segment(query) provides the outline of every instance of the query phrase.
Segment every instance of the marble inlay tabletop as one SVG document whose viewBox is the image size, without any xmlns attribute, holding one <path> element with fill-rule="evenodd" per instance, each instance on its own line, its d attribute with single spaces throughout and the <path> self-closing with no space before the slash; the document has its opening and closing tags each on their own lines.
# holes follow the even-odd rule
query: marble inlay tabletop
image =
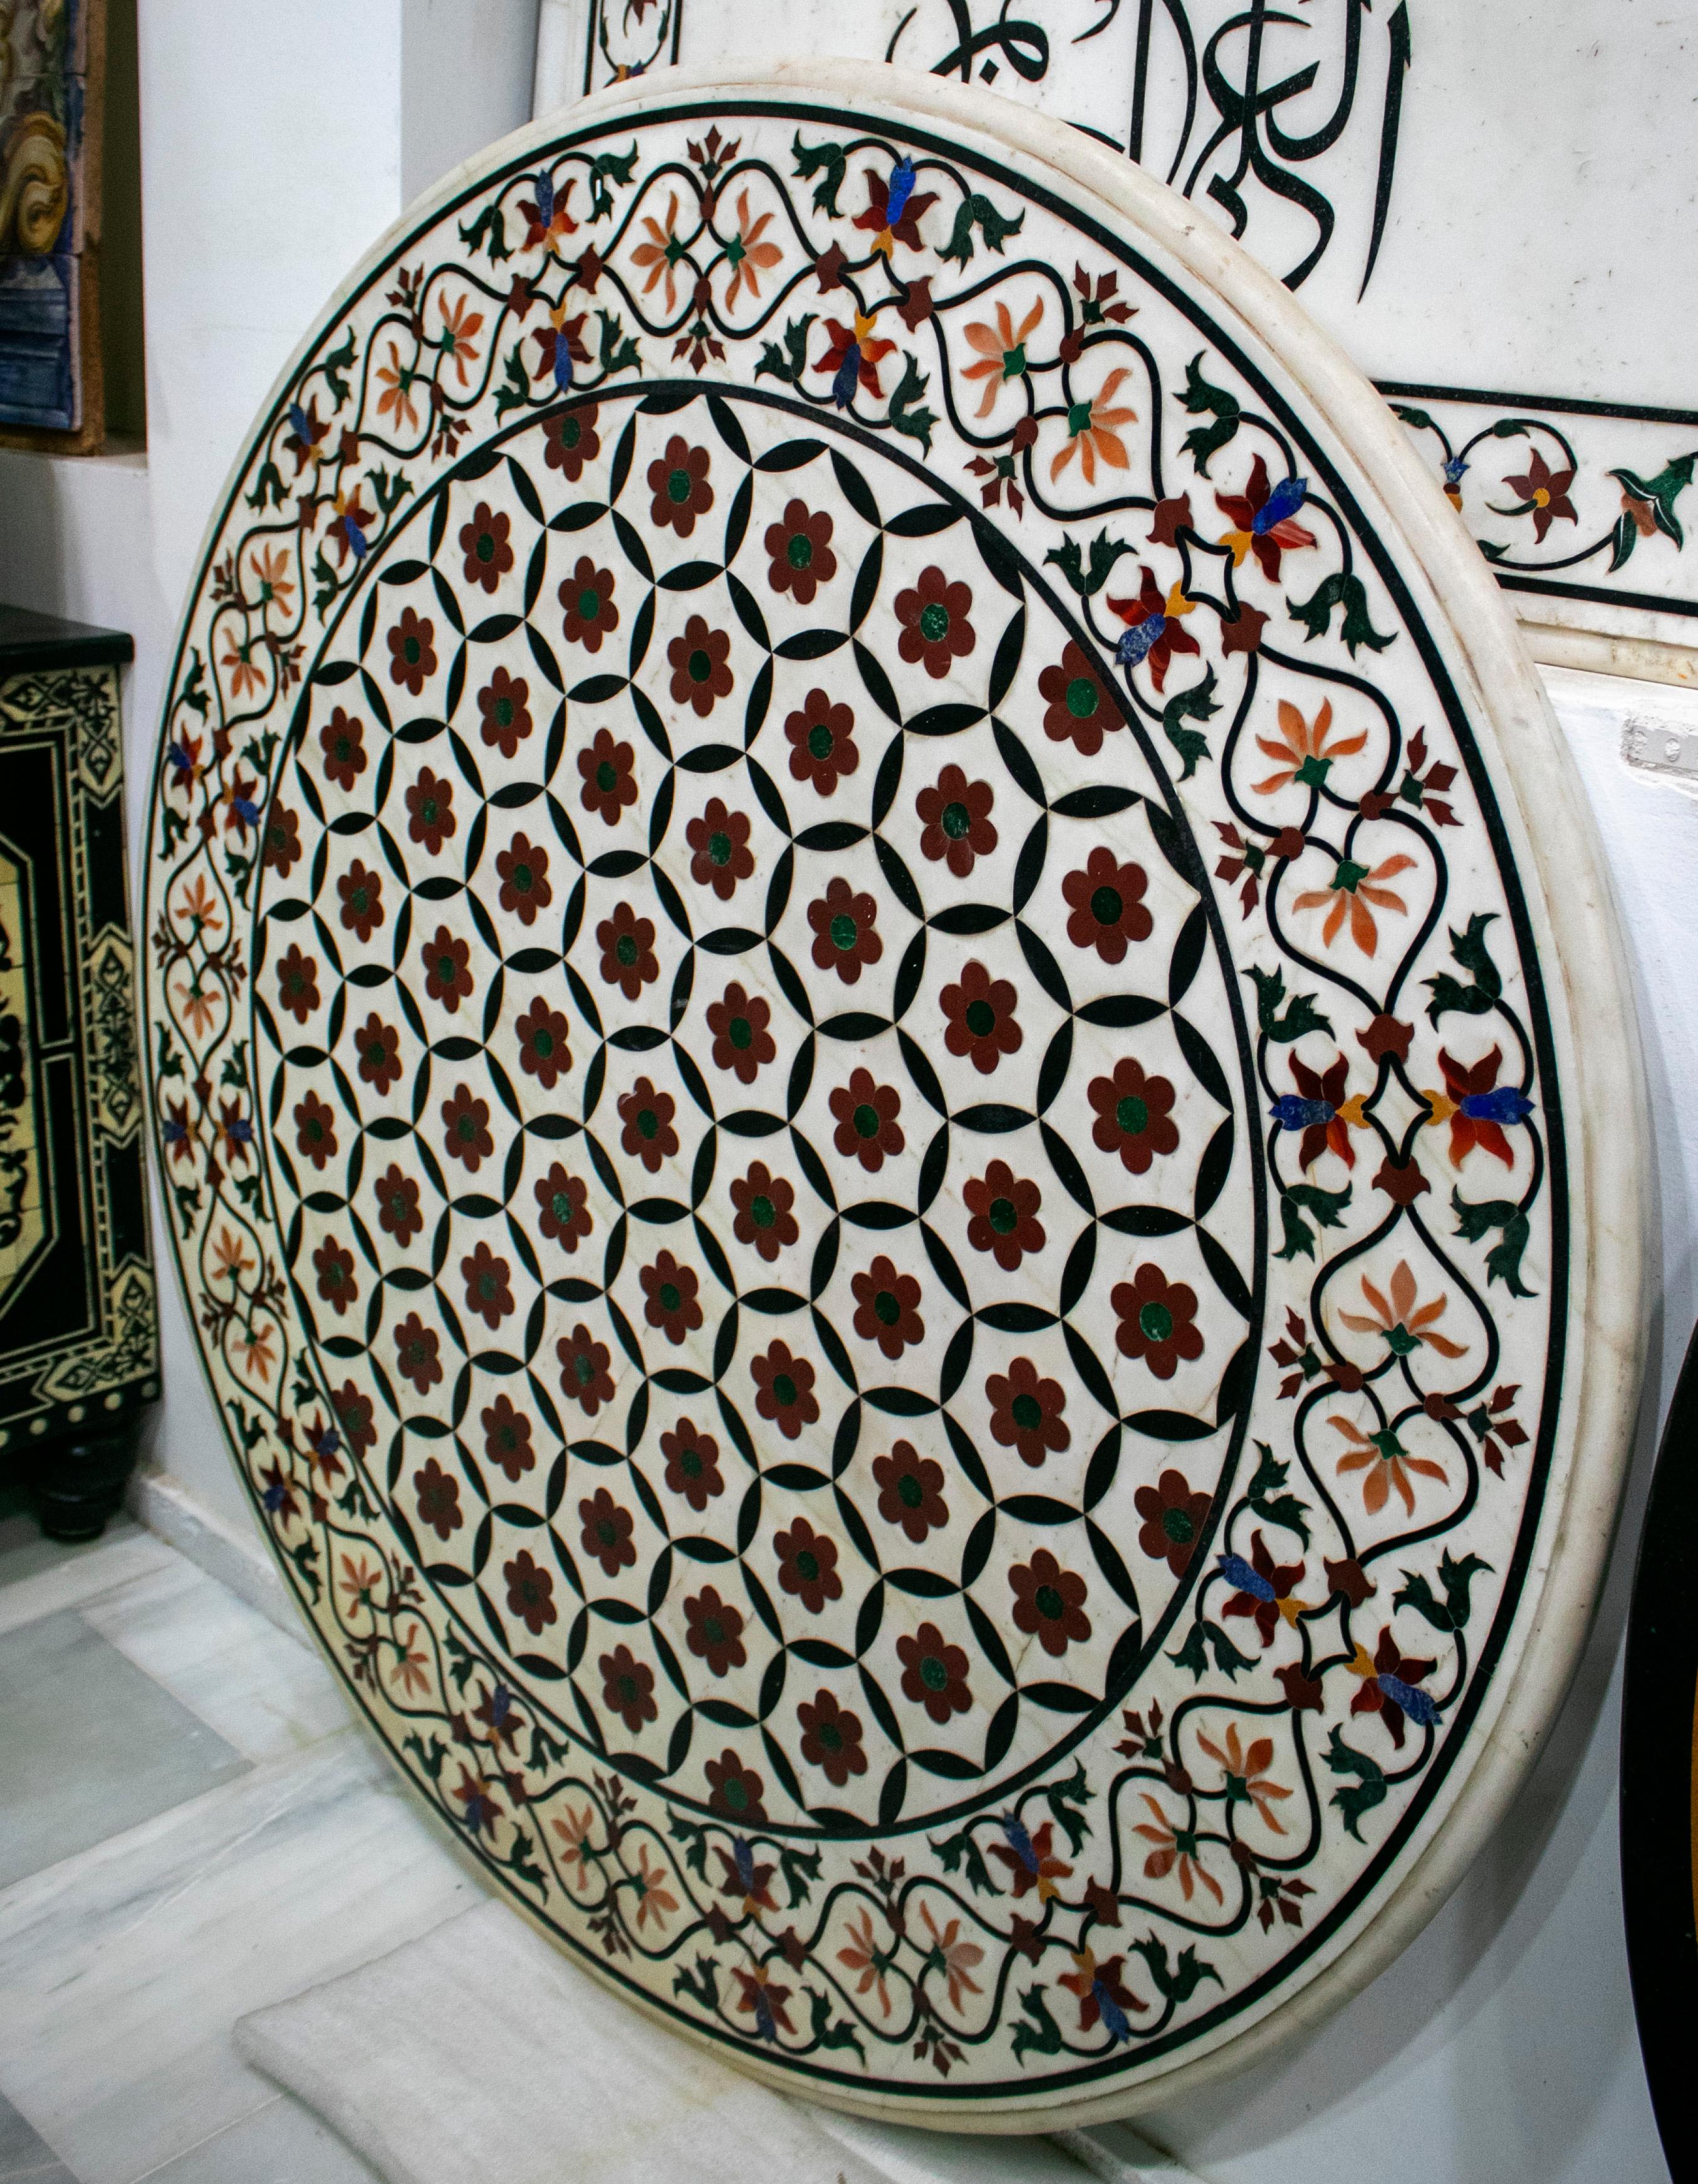
<svg viewBox="0 0 1698 2184">
<path fill-rule="evenodd" d="M 1033 2129 L 1126 2111 L 1245 2059 L 1359 1987 L 1427 1916 L 1501 1808 L 1563 1687 L 1608 1535 L 1639 1360 L 1641 1228 L 1636 1053 L 1608 903 L 1556 730 L 1484 564 L 1372 392 L 1265 272 L 1147 176 L 1046 118 L 931 79 L 823 64 L 629 86 L 498 145 L 409 212 L 333 303 L 287 369 L 214 520 L 173 673 L 151 810 L 149 1045 L 160 1171 L 181 1275 L 233 1451 L 303 1613 L 397 1763 L 498 1888 L 605 1981 L 754 2070 L 820 2099 L 936 2125 Z"/>
</svg>

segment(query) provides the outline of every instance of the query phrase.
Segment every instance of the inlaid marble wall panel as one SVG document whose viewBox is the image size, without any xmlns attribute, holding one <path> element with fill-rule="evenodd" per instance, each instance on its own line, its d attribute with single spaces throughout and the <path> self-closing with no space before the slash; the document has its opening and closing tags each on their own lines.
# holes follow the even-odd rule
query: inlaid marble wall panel
<svg viewBox="0 0 1698 2184">
<path fill-rule="evenodd" d="M 1480 8 L 1462 0 L 1322 0 L 1287 9 L 1253 0 L 543 0 L 537 111 L 659 64 L 711 62 L 737 54 L 836 53 L 894 61 L 1027 101 L 1132 156 L 1247 245 L 1340 340 L 1395 403 L 1545 652 L 1568 659 L 1555 628 L 1690 647 L 1698 641 L 1698 549 L 1690 546 L 1698 405 L 1686 330 L 1698 261 L 1687 132 L 1698 49 L 1698 8 L 1641 1 Z M 1684 679 L 1691 660 L 1641 650 L 1624 664 Z"/>
</svg>

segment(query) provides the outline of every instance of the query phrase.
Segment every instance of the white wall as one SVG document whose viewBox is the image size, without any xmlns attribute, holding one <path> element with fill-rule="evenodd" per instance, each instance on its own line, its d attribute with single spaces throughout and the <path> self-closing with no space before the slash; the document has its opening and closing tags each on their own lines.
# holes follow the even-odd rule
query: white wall
<svg viewBox="0 0 1698 2184">
<path fill-rule="evenodd" d="M 1637 2061 L 1621 1938 L 1614 1832 L 1617 1656 L 1645 1463 L 1698 1301 L 1698 801 L 1627 769 L 1618 747 L 1628 714 L 1669 715 L 1692 727 L 1693 701 L 1669 690 L 1556 672 L 1549 679 L 1595 807 L 1623 905 L 1646 1037 L 1662 1212 L 1662 1290 L 1640 1465 L 1592 1651 L 1550 1748 L 1516 1809 L 1457 1894 L 1414 1946 L 1346 2012 L 1278 2063 L 1149 2126 L 1213 2184 L 1300 2176 L 1306 2184 L 1652 2184 L 1664 2176 Z M 140 824 L 174 620 L 219 486 L 276 370 L 335 285 L 413 193 L 528 113 L 533 0 L 141 0 L 149 445 L 148 453 L 81 463 L 0 452 L 0 598 L 131 629 L 137 644 L 126 702 L 131 794 Z M 246 1535 L 251 1524 L 205 1392 L 178 1295 L 168 1277 L 163 1293 L 166 1394 L 154 1429 L 154 1452 L 196 1500 Z"/>
</svg>

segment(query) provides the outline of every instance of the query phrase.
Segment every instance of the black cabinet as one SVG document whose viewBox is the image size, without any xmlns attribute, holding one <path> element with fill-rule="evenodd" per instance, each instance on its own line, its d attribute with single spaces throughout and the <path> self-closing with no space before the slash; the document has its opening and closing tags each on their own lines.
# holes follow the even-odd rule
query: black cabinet
<svg viewBox="0 0 1698 2184">
<path fill-rule="evenodd" d="M 0 1466 L 34 1484 L 45 1529 L 66 1539 L 93 1535 L 116 1507 L 134 1457 L 142 1408 L 159 1393 L 156 1298 L 148 1238 L 135 985 L 125 855 L 120 670 L 133 651 L 129 636 L 0 605 Z"/>
</svg>

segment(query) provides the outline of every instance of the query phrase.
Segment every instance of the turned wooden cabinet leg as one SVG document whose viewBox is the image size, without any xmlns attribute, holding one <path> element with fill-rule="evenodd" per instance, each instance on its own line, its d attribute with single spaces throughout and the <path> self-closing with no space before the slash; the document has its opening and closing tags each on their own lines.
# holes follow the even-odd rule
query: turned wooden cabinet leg
<svg viewBox="0 0 1698 2184">
<path fill-rule="evenodd" d="M 49 1537 L 70 1543 L 97 1538 L 122 1502 L 125 1485 L 139 1453 L 140 1421 L 138 1417 L 114 1432 L 64 1441 L 44 1454 L 35 1482 L 36 1505 L 42 1529 Z"/>
</svg>

